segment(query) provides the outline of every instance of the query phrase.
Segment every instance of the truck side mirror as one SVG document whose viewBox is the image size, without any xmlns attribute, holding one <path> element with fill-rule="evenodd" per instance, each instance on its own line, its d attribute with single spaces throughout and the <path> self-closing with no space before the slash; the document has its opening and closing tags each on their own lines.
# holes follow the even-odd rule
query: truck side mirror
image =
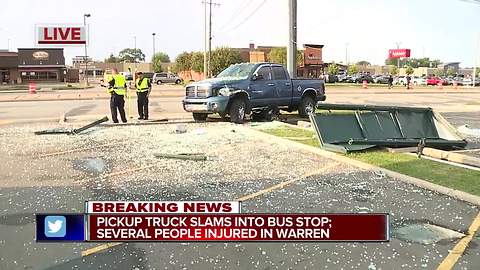
<svg viewBox="0 0 480 270">
<path fill-rule="evenodd" d="M 252 81 L 256 81 L 258 79 L 257 74 L 253 74 L 251 79 Z"/>
</svg>

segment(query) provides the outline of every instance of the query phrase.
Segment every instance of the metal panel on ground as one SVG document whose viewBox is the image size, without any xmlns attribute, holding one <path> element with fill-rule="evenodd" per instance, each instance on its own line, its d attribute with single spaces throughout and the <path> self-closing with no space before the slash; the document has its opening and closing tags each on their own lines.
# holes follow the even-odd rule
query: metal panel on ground
<svg viewBox="0 0 480 270">
<path fill-rule="evenodd" d="M 317 108 L 327 111 L 309 115 L 314 126 L 322 147 L 328 150 L 338 152 L 346 152 L 363 150 L 377 146 L 402 147 L 415 146 L 419 145 L 445 149 L 464 148 L 467 143 L 439 114 L 433 112 L 431 108 L 384 106 L 344 104 L 329 104 L 323 103 L 317 105 Z M 341 110 L 347 112 L 331 112 Z"/>
</svg>

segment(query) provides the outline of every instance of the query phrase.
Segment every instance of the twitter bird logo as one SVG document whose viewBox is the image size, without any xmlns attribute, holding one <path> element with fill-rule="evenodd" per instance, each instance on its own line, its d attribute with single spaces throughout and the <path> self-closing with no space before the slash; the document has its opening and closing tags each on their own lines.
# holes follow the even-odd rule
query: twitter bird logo
<svg viewBox="0 0 480 270">
<path fill-rule="evenodd" d="M 65 237 L 66 233 L 66 218 L 63 216 L 46 216 L 44 222 L 44 232 L 46 237 Z"/>
</svg>

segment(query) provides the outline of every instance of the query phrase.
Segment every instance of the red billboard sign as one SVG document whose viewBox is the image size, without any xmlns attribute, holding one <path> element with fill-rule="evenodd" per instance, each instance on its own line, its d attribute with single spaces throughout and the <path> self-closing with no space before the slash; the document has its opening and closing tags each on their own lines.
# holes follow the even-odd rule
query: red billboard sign
<svg viewBox="0 0 480 270">
<path fill-rule="evenodd" d="M 411 50 L 409 49 L 390 49 L 389 52 L 389 58 L 406 58 L 410 57 Z"/>
<path fill-rule="evenodd" d="M 36 41 L 37 45 L 83 45 L 87 43 L 87 30 L 85 26 L 81 25 L 55 25 L 51 26 L 36 26 Z"/>
</svg>

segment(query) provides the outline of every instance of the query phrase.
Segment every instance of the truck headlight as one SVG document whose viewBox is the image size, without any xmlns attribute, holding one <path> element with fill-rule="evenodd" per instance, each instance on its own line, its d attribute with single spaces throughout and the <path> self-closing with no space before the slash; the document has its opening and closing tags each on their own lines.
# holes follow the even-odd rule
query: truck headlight
<svg viewBox="0 0 480 270">
<path fill-rule="evenodd" d="M 230 89 L 227 87 L 223 87 L 225 88 L 222 88 L 218 90 L 218 94 L 222 96 L 229 96 L 230 94 Z"/>
</svg>

